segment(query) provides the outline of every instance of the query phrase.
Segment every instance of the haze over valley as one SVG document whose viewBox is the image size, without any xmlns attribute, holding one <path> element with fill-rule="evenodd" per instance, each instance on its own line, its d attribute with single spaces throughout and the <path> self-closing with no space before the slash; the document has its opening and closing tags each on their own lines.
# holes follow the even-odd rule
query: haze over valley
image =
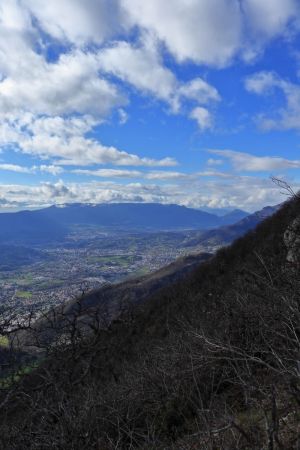
<svg viewBox="0 0 300 450">
<path fill-rule="evenodd" d="M 0 240 L 0 268 L 1 286 L 0 297 L 2 305 L 11 306 L 22 315 L 30 310 L 40 314 L 48 311 L 50 307 L 60 305 L 77 296 L 108 283 L 116 283 L 131 277 L 140 276 L 157 270 L 176 260 L 180 256 L 201 253 L 213 253 L 223 245 L 227 245 L 236 237 L 253 228 L 260 219 L 253 216 L 248 227 L 243 221 L 249 214 L 238 209 L 218 215 L 173 205 L 138 204 L 90 205 L 71 204 L 42 210 L 13 213 L 0 215 L 0 229 L 2 233 Z M 232 235 L 226 231 L 235 222 L 240 223 L 239 230 Z M 219 237 L 212 239 L 208 233 L 208 229 L 214 229 Z"/>
</svg>

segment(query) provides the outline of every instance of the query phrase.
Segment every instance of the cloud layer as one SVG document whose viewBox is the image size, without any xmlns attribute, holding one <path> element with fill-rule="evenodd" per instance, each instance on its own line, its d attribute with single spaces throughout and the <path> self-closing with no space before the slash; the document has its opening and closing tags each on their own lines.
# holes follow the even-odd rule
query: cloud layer
<svg viewBox="0 0 300 450">
<path fill-rule="evenodd" d="M 180 185 L 169 183 L 164 185 L 135 182 L 124 184 L 109 182 L 67 183 L 60 181 L 55 183 L 45 182 L 35 186 L 29 185 L 0 185 L 0 204 L 2 209 L 11 209 L 36 208 L 50 205 L 77 202 L 102 203 L 111 202 L 146 202 L 175 203 L 191 207 L 201 208 L 203 206 L 208 206 L 214 208 L 243 208 L 249 211 L 254 211 L 268 204 L 274 204 L 284 201 L 285 197 L 281 195 L 277 187 L 268 180 L 254 177 L 243 177 L 237 176 L 221 181 L 188 181 Z"/>
</svg>

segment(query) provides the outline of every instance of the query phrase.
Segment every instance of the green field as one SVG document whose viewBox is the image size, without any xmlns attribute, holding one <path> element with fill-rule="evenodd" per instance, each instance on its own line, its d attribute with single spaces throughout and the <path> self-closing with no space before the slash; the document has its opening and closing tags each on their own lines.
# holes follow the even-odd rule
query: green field
<svg viewBox="0 0 300 450">
<path fill-rule="evenodd" d="M 131 264 L 136 260 L 136 256 L 132 255 L 109 255 L 107 256 L 100 256 L 90 257 L 88 258 L 88 262 L 94 264 L 99 263 L 103 266 L 116 265 L 125 268 L 127 267 Z"/>
<path fill-rule="evenodd" d="M 54 280 L 43 281 L 39 283 L 35 284 L 38 289 L 52 289 L 60 287 L 64 285 L 66 281 L 58 279 L 52 279 Z"/>
<path fill-rule="evenodd" d="M 27 291 L 21 291 L 21 290 L 16 292 L 16 297 L 19 298 L 26 299 L 30 299 L 32 297 L 32 293 Z"/>
<path fill-rule="evenodd" d="M 146 275 L 150 273 L 150 271 L 149 267 L 144 266 L 144 267 L 139 268 L 137 271 L 133 272 L 130 276 L 130 278 L 138 277 Z"/>
</svg>

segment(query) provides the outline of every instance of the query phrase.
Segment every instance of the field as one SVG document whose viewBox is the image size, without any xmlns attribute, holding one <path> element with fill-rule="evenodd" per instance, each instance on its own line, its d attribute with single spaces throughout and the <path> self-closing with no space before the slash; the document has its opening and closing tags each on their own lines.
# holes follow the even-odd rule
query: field
<svg viewBox="0 0 300 450">
<path fill-rule="evenodd" d="M 18 291 L 16 292 L 16 296 L 17 298 L 26 299 L 30 299 L 32 297 L 32 293 L 27 291 Z"/>
</svg>

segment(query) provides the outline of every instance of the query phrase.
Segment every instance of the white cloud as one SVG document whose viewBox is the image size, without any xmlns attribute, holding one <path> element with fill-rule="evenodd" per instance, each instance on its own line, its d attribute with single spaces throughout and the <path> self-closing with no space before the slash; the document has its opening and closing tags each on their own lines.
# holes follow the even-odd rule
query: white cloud
<svg viewBox="0 0 300 450">
<path fill-rule="evenodd" d="M 144 94 L 165 101 L 170 107 L 172 112 L 185 114 L 197 122 L 200 130 L 205 131 L 213 127 L 214 121 L 212 105 L 221 100 L 218 90 L 199 76 L 187 82 L 180 81 L 165 63 L 163 44 L 180 63 L 190 60 L 197 63 L 219 66 L 228 65 L 236 55 L 256 54 L 268 40 L 280 34 L 285 34 L 291 23 L 298 27 L 299 9 L 295 0 L 267 0 L 263 2 L 256 0 L 171 0 L 167 2 L 134 0 L 54 0 L 47 2 L 40 0 L 0 0 L 0 116 L 15 123 L 14 127 L 7 128 L 7 123 L 2 123 L 2 132 L 14 136 L 20 150 L 49 158 L 56 157 L 65 162 L 82 163 L 83 146 L 87 146 L 87 163 L 110 162 L 127 164 L 130 159 L 138 165 L 142 159 L 146 164 L 154 164 L 150 157 L 149 161 L 132 154 L 129 158 L 117 149 L 86 139 L 84 130 L 66 142 L 70 145 L 69 156 L 65 144 L 56 133 L 52 133 L 48 143 L 42 142 L 40 132 L 32 131 L 31 139 L 16 130 L 16 122 L 29 112 L 37 121 L 40 116 L 93 116 L 95 127 L 106 120 L 114 109 L 118 112 L 121 124 L 127 121 L 127 113 L 123 108 L 129 100 L 117 79 L 129 84 Z M 261 116 L 262 127 L 269 129 L 278 126 L 282 128 L 299 128 L 298 88 L 290 83 L 279 83 L 275 79 L 265 81 L 284 91 L 287 101 L 287 112 L 282 110 L 277 119 Z M 61 50 L 57 59 L 49 60 L 48 51 L 54 43 Z"/>
<path fill-rule="evenodd" d="M 38 185 L 0 185 L 0 209 L 33 208 L 48 206 L 52 204 L 59 204 L 75 202 L 95 203 L 118 202 L 150 202 L 175 203 L 192 207 L 199 207 L 204 206 L 217 207 L 244 208 L 250 211 L 254 211 L 268 204 L 273 205 L 285 200 L 280 191 L 270 180 L 254 177 L 231 176 L 222 180 L 210 180 L 209 182 L 200 180 L 189 180 L 185 183 L 164 185 L 137 183 L 120 184 L 113 182 L 67 183 L 60 181 L 56 183 L 42 183 Z M 296 190 L 299 186 L 294 186 Z"/>
<path fill-rule="evenodd" d="M 148 2 L 141 0 L 53 0 L 46 2 L 42 0 L 0 0 L 0 6 L 3 26 L 7 29 L 37 33 L 36 22 L 41 30 L 60 42 L 67 43 L 83 48 L 91 43 L 99 45 L 121 33 L 130 33 L 133 27 L 137 26 L 140 32 L 145 30 L 156 35 L 179 61 L 191 60 L 195 62 L 221 66 L 228 64 L 239 53 L 255 54 L 268 40 L 281 34 L 286 34 L 292 29 L 291 24 L 299 28 L 299 4 L 297 0 L 178 0 L 170 0 L 166 2 L 155 0 Z"/>
<path fill-rule="evenodd" d="M 209 150 L 210 153 L 222 156 L 224 158 L 228 158 L 233 166 L 235 170 L 242 171 L 256 172 L 263 171 L 268 171 L 290 169 L 296 169 L 300 168 L 300 160 L 290 160 L 279 157 L 271 156 L 256 156 L 246 153 L 239 152 L 231 150 Z"/>
<path fill-rule="evenodd" d="M 220 101 L 221 97 L 215 87 L 212 86 L 204 80 L 198 77 L 182 85 L 179 90 L 179 94 L 185 97 L 196 101 L 201 104 L 208 104 L 213 101 Z"/>
<path fill-rule="evenodd" d="M 275 94 L 276 89 L 282 92 L 284 99 L 284 105 L 280 108 L 276 108 L 274 112 L 270 114 L 260 113 L 256 119 L 258 126 L 264 130 L 279 129 L 287 130 L 292 129 L 300 129 L 300 85 L 290 82 L 279 77 L 276 73 L 270 72 L 258 72 L 249 77 L 245 81 L 245 86 L 248 91 L 260 95 L 268 95 Z"/>
<path fill-rule="evenodd" d="M 95 170 L 81 169 L 72 170 L 72 174 L 73 173 L 81 175 L 94 176 L 106 178 L 135 178 L 140 177 L 144 174 L 142 172 L 133 170 L 111 169 L 99 169 Z"/>
<path fill-rule="evenodd" d="M 18 165 L 14 164 L 2 163 L 0 163 L 0 170 L 7 171 L 12 171 L 12 172 L 28 174 L 34 173 L 34 169 Z"/>
<path fill-rule="evenodd" d="M 25 111 L 29 111 L 35 114 L 42 114 L 53 115 L 78 113 L 83 114 L 90 114 L 101 119 L 105 118 L 113 108 L 126 104 L 126 98 L 114 85 L 105 80 L 100 78 L 98 74 L 99 64 L 95 55 L 77 51 L 69 54 L 61 55 L 57 63 L 46 63 L 41 56 L 36 55 L 34 63 L 26 72 L 20 69 L 0 82 L 0 114 L 5 116 L 9 113 L 17 115 Z"/>
<path fill-rule="evenodd" d="M 21 0 L 23 4 L 37 20 L 42 29 L 53 37 L 60 41 L 66 41 L 79 45 L 83 45 L 90 42 L 99 43 L 121 29 L 122 19 L 118 0 L 53 0 L 45 2 L 44 0 Z"/>
<path fill-rule="evenodd" d="M 43 117 L 35 118 L 35 116 L 27 115 L 21 120 L 6 121 L 3 133 L 0 137 L 0 146 L 17 145 L 23 153 L 29 154 L 40 157 L 42 159 L 53 159 L 57 165 L 80 165 L 85 166 L 95 164 L 111 164 L 124 166 L 128 165 L 137 166 L 157 166 L 165 167 L 177 165 L 177 163 L 174 159 L 169 157 L 158 160 L 146 157 L 142 157 L 119 150 L 112 146 L 104 146 L 100 142 L 85 136 L 92 128 L 94 124 L 94 120 L 90 116 L 74 117 L 67 119 L 60 117 Z"/>
<path fill-rule="evenodd" d="M 206 171 L 189 173 L 183 172 L 162 170 L 150 171 L 125 170 L 121 169 L 98 169 L 94 170 L 84 169 L 75 169 L 70 172 L 81 175 L 94 176 L 105 178 L 138 178 L 147 180 L 158 181 L 178 181 L 176 182 L 195 180 L 199 179 L 199 177 L 222 178 L 229 178 L 233 175 L 229 173 L 218 172 L 214 171 Z"/>
<path fill-rule="evenodd" d="M 211 166 L 216 166 L 221 165 L 225 162 L 221 159 L 209 158 L 207 162 L 207 164 Z"/>
<path fill-rule="evenodd" d="M 141 91 L 149 92 L 160 98 L 168 101 L 172 96 L 177 86 L 177 82 L 176 78 L 172 72 L 163 66 L 155 46 L 148 40 L 145 46 L 140 47 L 136 47 L 126 42 L 117 42 L 112 46 L 101 51 L 99 55 L 100 64 L 103 71 L 111 73 L 134 86 Z"/>
<path fill-rule="evenodd" d="M 245 86 L 248 91 L 258 94 L 263 94 L 270 93 L 275 86 L 279 87 L 281 82 L 275 73 L 271 72 L 264 71 L 256 73 L 249 77 L 245 81 Z"/>
<path fill-rule="evenodd" d="M 143 92 L 168 102 L 174 110 L 179 108 L 179 97 L 190 99 L 201 104 L 220 99 L 216 89 L 200 78 L 190 81 L 186 86 L 178 81 L 172 71 L 164 65 L 157 41 L 150 32 L 143 33 L 136 44 L 125 41 L 119 41 L 109 44 L 103 49 L 96 48 L 92 51 L 78 46 L 82 40 L 86 42 L 92 41 L 99 42 L 99 34 L 105 34 L 105 26 L 101 26 L 102 20 L 109 25 L 110 21 L 119 21 L 121 25 L 125 16 L 119 16 L 118 1 L 96 0 L 88 0 L 84 3 L 78 0 L 54 0 L 46 4 L 40 0 L 29 0 L 4 2 L 0 0 L 0 6 L 3 11 L 3 19 L 0 28 L 0 71 L 2 78 L 0 85 L 0 114 L 20 114 L 29 111 L 35 114 L 60 115 L 76 113 L 93 115 L 101 120 L 109 115 L 112 110 L 126 104 L 127 98 L 117 86 L 99 75 L 99 71 L 111 74 L 128 83 Z M 31 18 L 37 18 L 40 27 L 60 41 L 66 39 L 76 44 L 66 53 L 62 52 L 57 60 L 49 62 L 47 58 L 47 46 Z M 121 120 L 125 119 L 124 113 Z"/>
<path fill-rule="evenodd" d="M 153 32 L 164 42 L 171 53 L 181 62 L 189 59 L 199 63 L 206 63 L 221 66 L 227 63 L 234 55 L 240 43 L 241 25 L 241 17 L 238 1 L 218 0 L 207 0 L 193 1 L 171 0 L 167 1 L 153 0 L 146 2 L 142 0 L 122 0 L 122 4 L 126 9 L 132 22 Z"/>
<path fill-rule="evenodd" d="M 259 34 L 266 38 L 273 37 L 280 33 L 287 31 L 286 28 L 290 20 L 298 16 L 299 12 L 299 5 L 297 0 L 263 0 L 265 1 L 257 0 L 243 0 L 242 7 L 246 17 L 255 34 Z"/>
<path fill-rule="evenodd" d="M 196 174 L 200 177 L 220 178 L 229 178 L 229 179 L 233 177 L 232 173 L 228 172 L 224 172 L 207 170 L 205 171 L 199 172 Z"/>
<path fill-rule="evenodd" d="M 198 126 L 200 130 L 205 131 L 203 130 L 211 129 L 213 126 L 213 118 L 211 114 L 206 108 L 200 107 L 195 107 L 191 112 L 189 116 L 191 118 L 197 121 Z"/>
<path fill-rule="evenodd" d="M 0 170 L 6 171 L 10 171 L 18 173 L 29 174 L 34 174 L 38 172 L 47 173 L 56 176 L 62 173 L 63 173 L 63 169 L 61 167 L 53 165 L 43 165 L 37 166 L 35 165 L 31 167 L 22 166 L 14 164 L 4 163 L 0 163 Z"/>
<path fill-rule="evenodd" d="M 61 167 L 53 165 L 40 165 L 38 168 L 39 171 L 43 173 L 48 173 L 54 176 L 56 176 L 62 174 L 64 171 Z"/>
<path fill-rule="evenodd" d="M 104 146 L 97 140 L 86 137 L 86 133 L 103 122 L 113 109 L 118 109 L 122 123 L 126 121 L 126 112 L 119 108 L 127 103 L 127 98 L 116 85 L 99 76 L 100 62 L 99 51 L 95 52 L 73 48 L 71 52 L 60 55 L 57 61 L 48 62 L 42 52 L 36 52 L 36 47 L 39 36 L 37 30 L 33 30 L 30 18 L 25 9 L 20 7 L 21 3 L 11 2 L 15 7 L 8 11 L 7 4 L 0 1 L 0 7 L 5 8 L 4 21 L 0 27 L 0 97 L 0 119 L 2 119 L 0 141 L 2 148 L 9 146 L 44 159 L 51 158 L 63 164 L 78 164 L 87 165 L 99 163 L 104 164 L 108 163 L 124 165 L 171 166 L 176 164 L 172 158 L 164 158 L 158 161 L 151 158 L 145 158 L 122 151 L 110 146 Z M 45 15 L 50 7 L 45 7 Z"/>
<path fill-rule="evenodd" d="M 85 10 L 87 15 L 91 13 L 84 2 L 64 0 L 58 2 L 54 0 L 50 2 L 32 1 L 0 0 L 0 115 L 11 113 L 16 114 L 28 111 L 38 114 L 59 114 L 82 113 L 94 114 L 103 118 L 114 108 L 122 105 L 127 102 L 125 96 L 119 92 L 116 86 L 99 77 L 99 64 L 95 54 L 89 51 L 73 48 L 67 53 L 61 53 L 57 60 L 49 62 L 47 58 L 45 45 L 40 32 L 34 25 L 32 18 L 35 12 L 27 8 L 29 3 L 43 13 L 48 20 L 43 21 L 51 25 L 52 14 L 59 20 L 69 21 L 77 32 L 83 27 L 77 28 L 76 21 L 72 22 L 72 13 L 79 16 L 75 11 L 81 3 L 80 9 Z M 100 8 L 99 2 L 94 2 L 94 7 Z M 61 27 L 62 33 L 65 28 Z"/>
<path fill-rule="evenodd" d="M 253 59 L 263 48 L 269 40 L 281 34 L 285 35 L 295 28 L 299 29 L 299 4 L 297 0 L 193 0 L 186 1 L 180 0 L 170 0 L 166 2 L 155 0 L 148 2 L 141 0 L 121 0 L 124 7 L 129 14 L 132 24 L 151 31 L 162 41 L 179 62 L 190 60 L 197 63 L 202 63 L 215 66 L 224 66 L 230 64 L 234 57 L 240 54 L 245 59 Z"/>
<path fill-rule="evenodd" d="M 99 59 L 102 71 L 109 73 L 128 83 L 145 94 L 149 94 L 169 104 L 173 113 L 178 113 L 182 112 L 182 104 L 187 101 L 200 105 L 209 105 L 220 100 L 221 98 L 216 88 L 212 86 L 202 78 L 198 77 L 185 83 L 179 81 L 170 69 L 164 66 L 156 40 L 151 36 L 144 34 L 138 45 L 133 45 L 124 41 L 116 42 L 111 46 L 99 52 Z M 207 127 L 202 127 L 203 130 Z"/>
<path fill-rule="evenodd" d="M 175 180 L 188 179 L 194 177 L 194 175 L 189 174 L 180 172 L 168 171 L 154 171 L 147 173 L 145 176 L 146 179 L 153 180 Z"/>
<path fill-rule="evenodd" d="M 127 112 L 122 108 L 120 108 L 118 109 L 119 119 L 119 123 L 122 125 L 126 124 L 129 118 L 129 116 Z"/>
</svg>

